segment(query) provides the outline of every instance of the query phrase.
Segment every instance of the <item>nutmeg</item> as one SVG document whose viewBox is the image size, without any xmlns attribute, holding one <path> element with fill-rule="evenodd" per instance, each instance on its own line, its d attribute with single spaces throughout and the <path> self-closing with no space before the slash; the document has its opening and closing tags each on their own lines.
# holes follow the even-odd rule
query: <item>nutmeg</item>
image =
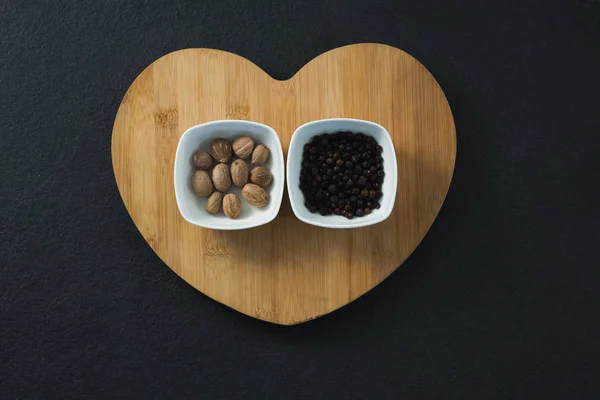
<svg viewBox="0 0 600 400">
<path fill-rule="evenodd" d="M 206 206 L 206 211 L 211 214 L 216 214 L 220 210 L 222 203 L 223 199 L 223 195 L 221 192 L 215 191 L 210 196 L 207 201 Z"/>
<path fill-rule="evenodd" d="M 250 157 L 254 148 L 254 142 L 252 138 L 248 136 L 244 136 L 239 138 L 234 141 L 232 147 L 234 152 L 237 157 L 244 160 Z"/>
<path fill-rule="evenodd" d="M 261 165 L 265 163 L 269 156 L 269 152 L 268 148 L 263 145 L 258 145 L 254 150 L 252 153 L 251 162 L 254 165 Z"/>
<path fill-rule="evenodd" d="M 268 203 L 269 197 L 263 188 L 255 184 L 249 183 L 244 186 L 242 190 L 242 195 L 249 204 L 256 207 L 264 207 Z"/>
<path fill-rule="evenodd" d="M 194 191 L 198 196 L 203 197 L 208 197 L 212 193 L 213 189 L 213 185 L 209 176 L 207 172 L 203 170 L 198 170 L 200 171 L 196 171 L 192 178 L 192 186 Z"/>
<path fill-rule="evenodd" d="M 212 179 L 214 186 L 218 191 L 225 192 L 230 188 L 231 184 L 231 178 L 229 168 L 227 164 L 222 163 L 215 166 L 212 172 Z"/>
<path fill-rule="evenodd" d="M 225 215 L 230 218 L 234 219 L 240 216 L 242 204 L 238 196 L 234 194 L 227 194 L 223 200 L 223 210 Z"/>
<path fill-rule="evenodd" d="M 232 154 L 232 150 L 231 143 L 226 139 L 221 138 L 213 141 L 211 148 L 211 154 L 217 162 L 221 163 L 225 163 L 230 161 Z"/>
<path fill-rule="evenodd" d="M 251 182 L 260 186 L 263 187 L 269 186 L 272 180 L 272 175 L 267 168 L 260 166 L 254 168 L 250 173 L 250 178 Z"/>
<path fill-rule="evenodd" d="M 196 168 L 202 170 L 206 170 L 212 167 L 213 163 L 213 159 L 211 155 L 207 152 L 201 151 L 197 151 L 193 156 L 193 161 Z"/>
<path fill-rule="evenodd" d="M 238 159 L 232 163 L 231 168 L 231 177 L 234 185 L 239 187 L 243 187 L 247 183 L 248 179 L 249 169 L 248 164 L 244 160 Z"/>
</svg>

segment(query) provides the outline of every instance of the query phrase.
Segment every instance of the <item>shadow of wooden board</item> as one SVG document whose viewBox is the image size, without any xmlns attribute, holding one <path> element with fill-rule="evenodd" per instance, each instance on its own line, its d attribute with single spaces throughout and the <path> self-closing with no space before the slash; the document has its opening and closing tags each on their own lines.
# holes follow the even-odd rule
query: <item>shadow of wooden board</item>
<svg viewBox="0 0 600 400">
<path fill-rule="evenodd" d="M 456 153 L 456 134 L 451 110 L 443 92 L 431 74 L 414 58 L 399 49 L 379 44 L 357 44 L 331 50 L 312 60 L 288 81 L 275 80 L 251 62 L 237 55 L 213 49 L 189 49 L 173 52 L 155 61 L 136 78 L 124 97 L 115 120 L 112 137 L 112 160 L 117 184 L 125 205 L 135 224 L 153 250 L 175 273 L 204 294 L 244 314 L 273 323 L 289 325 L 305 322 L 340 308 L 373 288 L 392 273 L 413 251 L 431 226 L 444 200 L 452 178 Z M 370 120 L 383 125 L 392 136 L 398 161 L 398 184 L 394 212 L 385 222 L 369 227 L 351 230 L 331 230 L 304 224 L 295 217 L 286 194 L 278 218 L 266 225 L 246 231 L 212 231 L 189 224 L 179 214 L 174 194 L 173 167 L 178 140 L 185 130 L 197 124 L 220 119 L 245 119 L 269 125 L 279 133 L 285 156 L 295 128 L 309 121 L 334 117 L 343 117 Z"/>
</svg>

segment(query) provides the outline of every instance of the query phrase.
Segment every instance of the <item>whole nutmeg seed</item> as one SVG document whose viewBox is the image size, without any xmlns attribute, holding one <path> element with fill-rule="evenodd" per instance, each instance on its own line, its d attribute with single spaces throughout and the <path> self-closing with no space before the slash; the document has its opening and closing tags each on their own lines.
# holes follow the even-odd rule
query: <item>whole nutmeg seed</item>
<svg viewBox="0 0 600 400">
<path fill-rule="evenodd" d="M 269 186 L 272 180 L 272 175 L 267 168 L 260 166 L 254 168 L 250 173 L 250 178 L 251 182 L 260 186 L 263 187 Z"/>
<path fill-rule="evenodd" d="M 225 192 L 230 188 L 231 184 L 231 178 L 229 168 L 226 164 L 221 163 L 215 166 L 212 173 L 212 179 L 214 186 L 218 191 Z"/>
<path fill-rule="evenodd" d="M 223 194 L 221 192 L 215 191 L 210 196 L 207 201 L 206 206 L 206 211 L 211 214 L 216 214 L 220 210 L 223 198 Z"/>
<path fill-rule="evenodd" d="M 201 151 L 197 151 L 193 156 L 193 161 L 196 168 L 202 170 L 206 170 L 212 167 L 213 163 L 213 159 L 211 155 L 207 152 Z"/>
<path fill-rule="evenodd" d="M 250 157 L 254 148 L 254 142 L 252 138 L 248 136 L 238 138 L 234 141 L 232 147 L 233 147 L 233 151 L 237 157 L 244 160 Z"/>
<path fill-rule="evenodd" d="M 263 188 L 255 184 L 249 183 L 244 186 L 242 190 L 242 195 L 247 202 L 253 206 L 258 207 L 264 207 L 268 203 L 269 197 Z"/>
<path fill-rule="evenodd" d="M 227 194 L 223 200 L 223 210 L 226 216 L 233 219 L 238 218 L 241 212 L 241 206 L 242 208 L 241 202 L 238 196 L 234 194 Z"/>
<path fill-rule="evenodd" d="M 196 171 L 192 178 L 192 186 L 194 191 L 198 196 L 203 197 L 208 197 L 212 193 L 213 189 L 213 185 L 209 176 L 207 172 L 203 170 L 198 170 L 200 171 Z"/>
<path fill-rule="evenodd" d="M 219 138 L 213 141 L 211 148 L 211 154 L 217 162 L 221 163 L 225 163 L 230 161 L 232 154 L 232 150 L 231 143 L 226 139 Z"/>
<path fill-rule="evenodd" d="M 261 165 L 265 163 L 269 156 L 269 152 L 268 148 L 263 145 L 259 145 L 253 150 L 252 155 L 251 161 L 253 165 Z"/>
<path fill-rule="evenodd" d="M 243 187 L 248 181 L 249 169 L 248 164 L 244 160 L 238 159 L 233 162 L 231 166 L 231 177 L 234 185 L 239 187 Z"/>
</svg>

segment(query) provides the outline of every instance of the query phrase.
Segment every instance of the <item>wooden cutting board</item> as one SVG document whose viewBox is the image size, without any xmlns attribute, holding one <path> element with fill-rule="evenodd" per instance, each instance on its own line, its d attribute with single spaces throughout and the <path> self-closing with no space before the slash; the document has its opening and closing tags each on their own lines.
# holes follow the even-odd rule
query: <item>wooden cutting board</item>
<svg viewBox="0 0 600 400">
<path fill-rule="evenodd" d="M 155 61 L 140 74 L 124 96 L 114 123 L 112 139 L 112 159 L 117 185 L 127 209 L 140 232 L 159 257 L 179 276 L 206 295 L 249 316 L 279 324 L 297 324 L 326 314 L 352 301 L 374 287 L 392 273 L 413 251 L 431 226 L 445 198 L 453 173 L 456 151 L 455 127 L 449 105 L 439 85 L 423 65 L 400 49 L 378 44 L 357 44 L 332 50 L 315 58 L 288 81 L 275 80 L 249 61 L 237 55 L 213 49 L 190 49 L 173 52 Z M 182 133 L 191 126 L 217 119 L 246 119 L 266 124 L 278 131 L 286 157 L 291 135 L 297 127 L 309 121 L 334 117 L 344 117 L 370 120 L 383 125 L 392 136 L 398 161 L 398 186 L 394 212 L 385 222 L 369 227 L 352 230 L 330 230 L 307 225 L 295 218 L 286 193 L 278 218 L 266 225 L 246 231 L 211 231 L 186 223 L 180 215 L 176 204 L 173 181 L 173 166 L 177 144 Z"/>
</svg>

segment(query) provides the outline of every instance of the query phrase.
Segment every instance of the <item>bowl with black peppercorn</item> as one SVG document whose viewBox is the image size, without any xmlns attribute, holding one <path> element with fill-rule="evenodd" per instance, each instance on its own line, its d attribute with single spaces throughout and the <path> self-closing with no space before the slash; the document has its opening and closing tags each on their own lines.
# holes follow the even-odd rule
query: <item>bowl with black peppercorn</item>
<svg viewBox="0 0 600 400">
<path fill-rule="evenodd" d="M 387 219 L 393 210 L 397 187 L 397 160 L 391 137 L 384 127 L 376 123 L 363 120 L 339 118 L 314 121 L 304 124 L 295 131 L 292 137 L 289 148 L 286 174 L 288 191 L 293 211 L 297 217 L 305 223 L 327 228 L 345 229 L 363 227 L 379 223 Z"/>
<path fill-rule="evenodd" d="M 221 120 L 206 123 L 192 127 L 185 131 L 181 137 L 176 152 L 174 166 L 174 184 L 176 201 L 182 217 L 190 223 L 206 228 L 220 230 L 235 230 L 251 228 L 268 223 L 278 215 L 283 196 L 285 172 L 282 147 L 277 133 L 269 126 L 249 121 L 237 120 Z"/>
</svg>

